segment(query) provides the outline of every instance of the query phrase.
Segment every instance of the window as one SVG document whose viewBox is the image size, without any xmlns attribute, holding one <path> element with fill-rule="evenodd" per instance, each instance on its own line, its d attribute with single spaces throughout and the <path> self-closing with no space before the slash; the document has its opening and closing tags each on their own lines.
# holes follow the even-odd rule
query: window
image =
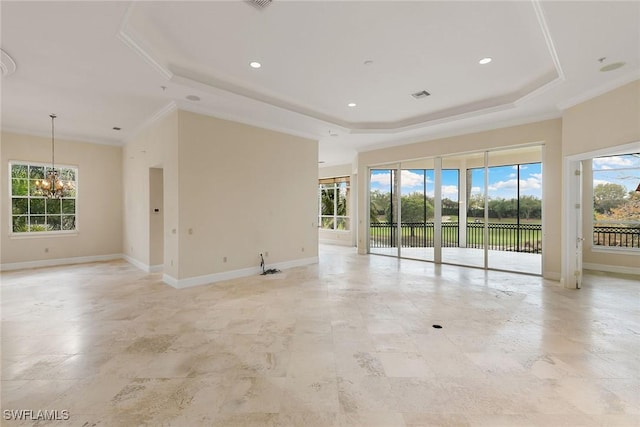
<svg viewBox="0 0 640 427">
<path fill-rule="evenodd" d="M 349 210 L 350 186 L 349 177 L 341 177 L 337 178 L 319 179 L 319 227 L 323 229 L 348 231 L 350 228 Z"/>
<path fill-rule="evenodd" d="M 9 162 L 10 176 L 11 214 L 11 230 L 13 234 L 34 233 L 60 233 L 76 231 L 76 204 L 77 168 L 71 167 L 57 167 L 61 180 L 72 182 L 74 189 L 70 190 L 66 198 L 52 199 L 37 195 L 35 181 L 45 177 L 51 167 L 43 164 L 20 162 Z"/>
<path fill-rule="evenodd" d="M 595 158 L 592 160 L 593 180 L 593 243 L 594 247 L 640 248 L 640 153 Z"/>
</svg>

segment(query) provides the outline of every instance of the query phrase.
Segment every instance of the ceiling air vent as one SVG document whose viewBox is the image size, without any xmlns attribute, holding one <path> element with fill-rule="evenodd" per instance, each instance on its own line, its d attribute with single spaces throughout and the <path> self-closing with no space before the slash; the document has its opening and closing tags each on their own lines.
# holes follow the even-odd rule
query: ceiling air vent
<svg viewBox="0 0 640 427">
<path fill-rule="evenodd" d="M 422 99 L 427 97 L 430 96 L 430 93 L 425 90 L 411 94 L 412 97 L 416 99 Z"/>
<path fill-rule="evenodd" d="M 249 3 L 260 9 L 263 9 L 271 4 L 272 0 L 248 0 Z"/>
</svg>

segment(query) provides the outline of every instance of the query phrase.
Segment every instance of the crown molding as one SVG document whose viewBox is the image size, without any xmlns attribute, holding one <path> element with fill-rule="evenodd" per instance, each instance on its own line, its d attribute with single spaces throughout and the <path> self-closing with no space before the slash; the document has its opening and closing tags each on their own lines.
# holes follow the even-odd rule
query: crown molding
<svg viewBox="0 0 640 427">
<path fill-rule="evenodd" d="M 171 101 L 165 105 L 136 127 L 124 140 L 124 145 L 126 145 L 147 129 L 151 127 L 178 109 L 178 107 L 175 101 Z"/>
<path fill-rule="evenodd" d="M 583 93 L 577 96 L 557 104 L 558 109 L 563 111 L 572 107 L 618 88 L 632 82 L 640 79 L 640 70 L 635 70 L 617 79 L 606 83 L 598 87 Z"/>
<path fill-rule="evenodd" d="M 0 66 L 2 77 L 7 77 L 15 72 L 17 68 L 15 61 L 7 54 L 4 50 L 0 49 Z"/>
<path fill-rule="evenodd" d="M 124 17 L 116 36 L 122 41 L 134 52 L 150 65 L 164 77 L 168 80 L 173 76 L 173 73 L 163 65 L 160 60 L 150 53 L 150 49 L 146 48 L 141 38 L 135 35 L 135 31 L 131 29 L 129 22 L 137 3 L 132 2 L 125 13 Z"/>
<path fill-rule="evenodd" d="M 57 131 L 56 134 L 56 142 L 63 141 L 68 141 L 101 145 L 114 146 L 120 146 L 124 145 L 121 141 L 117 141 L 77 135 L 61 133 Z M 51 139 L 51 133 L 40 132 L 29 129 L 23 129 L 11 127 L 2 127 L 1 132 L 4 133 L 12 133 L 22 135 Z"/>
</svg>

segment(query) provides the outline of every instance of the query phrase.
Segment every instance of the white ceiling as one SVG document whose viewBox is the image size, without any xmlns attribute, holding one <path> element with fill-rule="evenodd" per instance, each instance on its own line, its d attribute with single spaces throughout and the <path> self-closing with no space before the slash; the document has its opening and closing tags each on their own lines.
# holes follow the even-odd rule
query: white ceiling
<svg viewBox="0 0 640 427">
<path fill-rule="evenodd" d="M 50 135 L 50 113 L 57 113 L 56 136 L 112 144 L 123 144 L 162 112 L 176 107 L 320 140 L 319 158 L 327 165 L 351 162 L 357 151 L 560 116 L 563 109 L 640 77 L 640 2 L 522 1 L 472 2 L 444 1 L 275 1 L 263 10 L 241 0 L 185 2 L 1 2 L 1 47 L 16 62 L 15 72 L 2 76 L 2 129 L 31 134 Z M 600 67 L 623 60 L 626 65 L 614 71 L 600 72 Z M 409 95 L 425 89 L 431 96 L 417 100 Z M 485 56 L 494 58 L 490 65 L 477 64 Z M 251 60 L 263 63 L 259 70 L 248 67 Z M 187 101 L 189 95 L 199 96 L 200 101 Z"/>
</svg>

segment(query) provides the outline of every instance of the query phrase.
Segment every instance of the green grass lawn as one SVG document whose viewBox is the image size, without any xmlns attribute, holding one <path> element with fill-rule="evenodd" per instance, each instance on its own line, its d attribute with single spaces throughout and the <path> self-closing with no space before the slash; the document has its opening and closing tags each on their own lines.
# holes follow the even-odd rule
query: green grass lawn
<svg viewBox="0 0 640 427">
<path fill-rule="evenodd" d="M 421 246 L 426 241 L 429 246 L 434 238 L 434 227 L 424 227 L 420 224 L 413 227 L 405 225 L 401 228 L 403 245 Z M 514 248 L 518 245 L 518 234 L 516 229 L 489 228 L 489 247 Z M 458 242 L 458 234 L 457 217 L 449 216 L 449 221 L 443 221 L 443 231 L 442 235 L 443 243 L 447 246 L 456 246 Z M 519 230 L 519 244 L 521 249 L 525 247 L 535 247 L 540 248 L 541 238 L 541 232 L 536 230 Z M 480 245 L 484 242 L 484 229 L 480 220 L 478 227 L 469 228 L 467 234 L 467 246 Z M 374 225 L 370 227 L 370 238 L 380 241 L 389 241 L 391 232 L 391 228 L 387 226 L 379 227 Z M 517 218 L 504 219 L 490 218 L 489 224 L 517 224 Z M 520 225 L 531 224 L 540 225 L 540 219 L 520 220 Z M 468 218 L 468 224 L 476 224 L 475 218 Z"/>
</svg>

